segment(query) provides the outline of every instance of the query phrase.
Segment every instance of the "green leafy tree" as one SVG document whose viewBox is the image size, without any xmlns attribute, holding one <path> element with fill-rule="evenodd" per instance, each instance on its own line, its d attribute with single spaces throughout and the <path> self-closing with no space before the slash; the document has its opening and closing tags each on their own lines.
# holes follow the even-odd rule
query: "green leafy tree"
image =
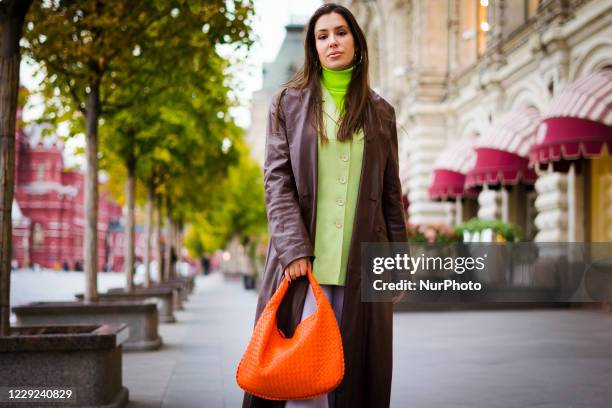
<svg viewBox="0 0 612 408">
<path fill-rule="evenodd" d="M 231 167 L 226 178 L 220 181 L 208 199 L 209 205 L 202 211 L 194 212 L 191 219 L 192 223 L 187 236 L 187 246 L 193 255 L 200 256 L 205 252 L 210 252 L 224 247 L 236 235 L 242 242 L 259 239 L 265 237 L 267 225 L 262 171 L 258 164 L 250 158 L 247 149 L 241 139 L 236 146 L 239 156 L 237 164 Z"/>
<path fill-rule="evenodd" d="M 50 0 L 35 3 L 28 15 L 25 47 L 32 58 L 42 64 L 47 74 L 42 84 L 48 103 L 48 112 L 56 119 L 78 120 L 80 112 L 85 119 L 87 172 L 85 179 L 85 206 L 86 222 L 84 238 L 84 263 L 86 276 L 85 301 L 91 301 L 97 297 L 96 277 L 97 269 L 98 138 L 99 120 L 129 107 L 136 100 L 118 98 L 117 94 L 134 83 L 137 77 L 149 74 L 148 68 L 168 67 L 171 63 L 194 57 L 193 48 L 207 49 L 222 43 L 232 43 L 236 41 L 248 41 L 248 19 L 252 10 L 251 2 L 188 0 L 153 0 L 145 2 L 106 2 L 95 0 L 70 1 L 66 0 Z M 158 65 L 147 66 L 148 58 L 138 59 L 144 53 L 156 53 Z M 156 90 L 145 87 L 140 90 L 142 95 L 149 96 Z M 184 47 L 188 42 L 187 55 Z"/>
<path fill-rule="evenodd" d="M 181 79 L 169 87 L 162 78 L 150 78 L 149 87 L 164 86 L 164 90 L 147 99 L 146 103 L 133 105 L 110 117 L 101 128 L 103 156 L 109 164 L 123 163 L 126 171 L 114 171 L 121 178 L 114 183 L 127 181 L 126 197 L 128 206 L 128 236 L 126 250 L 126 264 L 128 272 L 128 287 L 132 286 L 131 275 L 134 243 L 129 233 L 133 228 L 134 187 L 136 177 L 147 185 L 146 240 L 148 244 L 151 233 L 152 208 L 155 194 L 162 194 L 167 205 L 167 216 L 170 232 L 176 236 L 177 225 L 197 208 L 201 208 L 207 204 L 207 193 L 219 178 L 223 178 L 235 155 L 232 149 L 223 150 L 223 143 L 231 142 L 239 133 L 228 115 L 229 101 L 224 72 L 226 62 L 213 52 L 196 70 L 188 66 Z M 176 240 L 174 251 L 179 252 L 179 239 Z M 149 281 L 149 271 L 145 272 L 145 282 Z M 146 265 L 151 256 L 146 256 Z"/>
</svg>

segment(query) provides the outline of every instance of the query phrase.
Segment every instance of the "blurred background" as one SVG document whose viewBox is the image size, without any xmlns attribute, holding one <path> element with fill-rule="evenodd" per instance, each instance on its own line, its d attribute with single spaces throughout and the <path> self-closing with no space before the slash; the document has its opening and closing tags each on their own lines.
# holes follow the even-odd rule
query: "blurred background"
<svg viewBox="0 0 612 408">
<path fill-rule="evenodd" d="M 67 300 L 81 289 L 84 274 L 104 290 L 127 280 L 138 285 L 175 276 L 197 276 L 203 298 L 191 313 L 180 316 L 189 324 L 183 329 L 164 329 L 170 344 L 197 337 L 187 355 L 202 354 L 215 363 L 202 370 L 214 379 L 210 394 L 223 396 L 209 406 L 238 406 L 242 394 L 233 381 L 233 371 L 249 335 L 268 242 L 263 183 L 266 114 L 273 94 L 303 65 L 304 28 L 321 1 L 213 1 L 209 2 L 157 1 L 145 6 L 87 1 L 78 6 L 52 0 L 33 3 L 24 23 L 16 129 L 15 194 L 12 204 L 11 305 L 38 300 Z M 612 1 L 602 0 L 339 0 L 354 13 L 369 42 L 371 87 L 395 107 L 398 124 L 400 174 L 409 240 L 415 244 L 461 242 L 612 243 Z M 609 377 L 612 371 L 610 303 L 598 302 L 586 305 L 512 305 L 493 311 L 474 306 L 462 311 L 400 307 L 395 315 L 393 406 L 548 407 L 610 407 Z M 139 380 L 145 360 L 126 356 L 126 380 L 135 398 L 147 399 L 148 383 Z M 555 280 L 529 275 L 520 282 L 504 281 L 505 290 L 524 284 L 554 287 Z M 181 400 L 177 391 L 158 398 L 168 405 Z M 173 369 L 160 365 L 150 374 L 165 373 L 169 379 Z"/>
<path fill-rule="evenodd" d="M 612 165 L 609 158 L 610 106 L 610 2 L 602 0 L 580 1 L 515 0 L 502 2 L 476 1 L 355 1 L 341 3 L 353 10 L 366 34 L 371 52 L 371 86 L 396 107 L 400 139 L 400 169 L 406 211 L 414 234 L 441 235 L 440 226 L 468 228 L 472 231 L 514 229 L 518 239 L 542 242 L 606 242 L 612 240 Z M 189 221 L 181 228 L 187 247 L 179 254 L 193 262 L 224 247 L 230 251 L 244 249 L 262 255 L 266 239 L 265 216 L 260 185 L 264 151 L 265 113 L 273 93 L 300 68 L 303 60 L 303 30 L 309 16 L 320 3 L 316 1 L 275 3 L 262 0 L 254 2 L 249 47 L 238 48 L 230 42 L 213 47 L 222 60 L 228 118 L 241 136 L 242 152 L 251 167 L 253 183 L 231 186 L 231 196 L 219 198 L 220 215 L 189 208 Z M 25 55 L 22 65 L 23 121 L 18 133 L 16 195 L 13 214 L 14 266 L 36 265 L 57 269 L 78 269 L 82 245 L 82 226 L 80 172 L 84 170 L 85 133 L 67 121 L 67 114 L 53 116 L 53 127 L 48 122 L 51 102 L 41 92 L 53 92 L 54 84 L 43 81 L 45 71 L 33 52 Z M 99 264 L 104 271 L 123 269 L 124 192 L 125 170 L 115 164 L 112 148 L 101 140 L 102 187 L 98 248 Z M 143 263 L 143 216 L 146 188 L 136 178 L 136 260 Z M 40 205 L 53 200 L 55 212 Z M 220 187 L 223 176 L 208 177 Z M 231 138 L 224 134 L 222 143 L 231 144 Z"/>
</svg>

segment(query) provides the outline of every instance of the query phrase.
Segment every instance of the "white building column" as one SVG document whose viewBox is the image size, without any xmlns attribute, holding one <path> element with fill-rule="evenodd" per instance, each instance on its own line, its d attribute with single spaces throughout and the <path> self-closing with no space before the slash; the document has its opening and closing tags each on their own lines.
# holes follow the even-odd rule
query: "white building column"
<svg viewBox="0 0 612 408">
<path fill-rule="evenodd" d="M 428 191 L 430 185 L 435 160 L 441 150 L 446 146 L 445 133 L 445 128 L 442 121 L 431 121 L 423 118 L 421 124 L 411 125 L 408 158 L 409 177 L 407 188 L 410 205 L 408 211 L 409 221 L 413 224 L 420 224 L 441 223 L 450 224 L 452 220 L 452 205 L 448 203 L 434 202 L 429 200 Z"/>
<path fill-rule="evenodd" d="M 485 186 L 478 196 L 478 202 L 479 206 L 478 213 L 478 218 L 484 220 L 493 220 L 502 218 L 502 195 L 500 191 L 490 190 Z"/>
<path fill-rule="evenodd" d="M 538 230 L 535 239 L 536 242 L 562 242 L 568 240 L 568 220 L 569 216 L 568 209 L 568 175 L 561 173 L 548 171 L 539 175 L 535 185 L 537 196 L 535 202 L 535 206 L 538 214 L 535 220 L 535 224 Z"/>
</svg>

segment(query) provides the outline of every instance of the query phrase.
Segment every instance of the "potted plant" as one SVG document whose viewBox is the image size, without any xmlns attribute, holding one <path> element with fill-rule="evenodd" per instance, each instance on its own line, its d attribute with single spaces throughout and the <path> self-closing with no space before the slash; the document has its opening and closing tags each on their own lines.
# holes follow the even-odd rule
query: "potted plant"
<svg viewBox="0 0 612 408">
<path fill-rule="evenodd" d="M 443 259 L 454 256 L 456 251 L 456 243 L 461 242 L 461 237 L 449 226 L 442 224 L 423 224 L 419 225 L 407 224 L 407 231 L 410 254 L 412 257 L 437 258 Z M 413 281 L 426 280 L 442 281 L 449 278 L 454 272 L 451 270 L 447 270 L 437 263 L 434 268 L 423 268 L 406 278 Z M 405 300 L 409 303 L 437 302 L 443 294 L 432 291 L 417 291 L 411 291 L 411 296 Z"/>
<path fill-rule="evenodd" d="M 449 226 L 442 224 L 423 224 L 419 225 L 407 224 L 408 240 L 410 242 L 417 243 L 436 244 L 434 243 L 444 244 L 448 244 L 457 242 L 461 242 L 461 238 L 459 234 Z"/>
<path fill-rule="evenodd" d="M 520 240 L 521 234 L 520 228 L 517 225 L 499 220 L 482 220 L 477 218 L 473 218 L 468 221 L 456 227 L 455 228 L 455 232 L 462 237 L 471 237 L 477 232 L 480 236 L 484 231 L 491 230 L 493 233 L 493 242 L 515 242 Z"/>
</svg>

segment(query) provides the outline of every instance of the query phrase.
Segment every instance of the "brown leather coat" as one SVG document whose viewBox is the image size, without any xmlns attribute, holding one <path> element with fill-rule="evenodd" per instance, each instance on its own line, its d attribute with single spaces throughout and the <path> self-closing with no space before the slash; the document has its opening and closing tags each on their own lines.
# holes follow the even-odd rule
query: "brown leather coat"
<svg viewBox="0 0 612 408">
<path fill-rule="evenodd" d="M 398 166 L 398 145 L 394 108 L 379 96 L 373 93 L 373 108 L 367 111 L 364 154 L 352 240 L 350 249 L 341 328 L 345 358 L 345 377 L 336 391 L 336 407 L 356 408 L 361 407 L 383 408 L 389 405 L 392 368 L 392 303 L 361 303 L 361 274 L 360 242 L 407 241 Z M 264 172 L 267 214 L 269 223 L 270 241 L 256 314 L 256 320 L 283 277 L 283 269 L 297 258 L 314 256 L 314 248 L 317 193 L 317 135 L 312 117 L 308 113 L 309 90 L 286 89 L 281 100 L 279 127 L 275 128 L 276 95 L 271 105 L 268 118 Z M 303 277 L 293 282 L 279 310 L 278 325 L 289 337 L 300 320 L 308 283 L 307 278 Z M 283 407 L 285 402 L 263 400 L 245 393 L 243 407 Z"/>
</svg>

